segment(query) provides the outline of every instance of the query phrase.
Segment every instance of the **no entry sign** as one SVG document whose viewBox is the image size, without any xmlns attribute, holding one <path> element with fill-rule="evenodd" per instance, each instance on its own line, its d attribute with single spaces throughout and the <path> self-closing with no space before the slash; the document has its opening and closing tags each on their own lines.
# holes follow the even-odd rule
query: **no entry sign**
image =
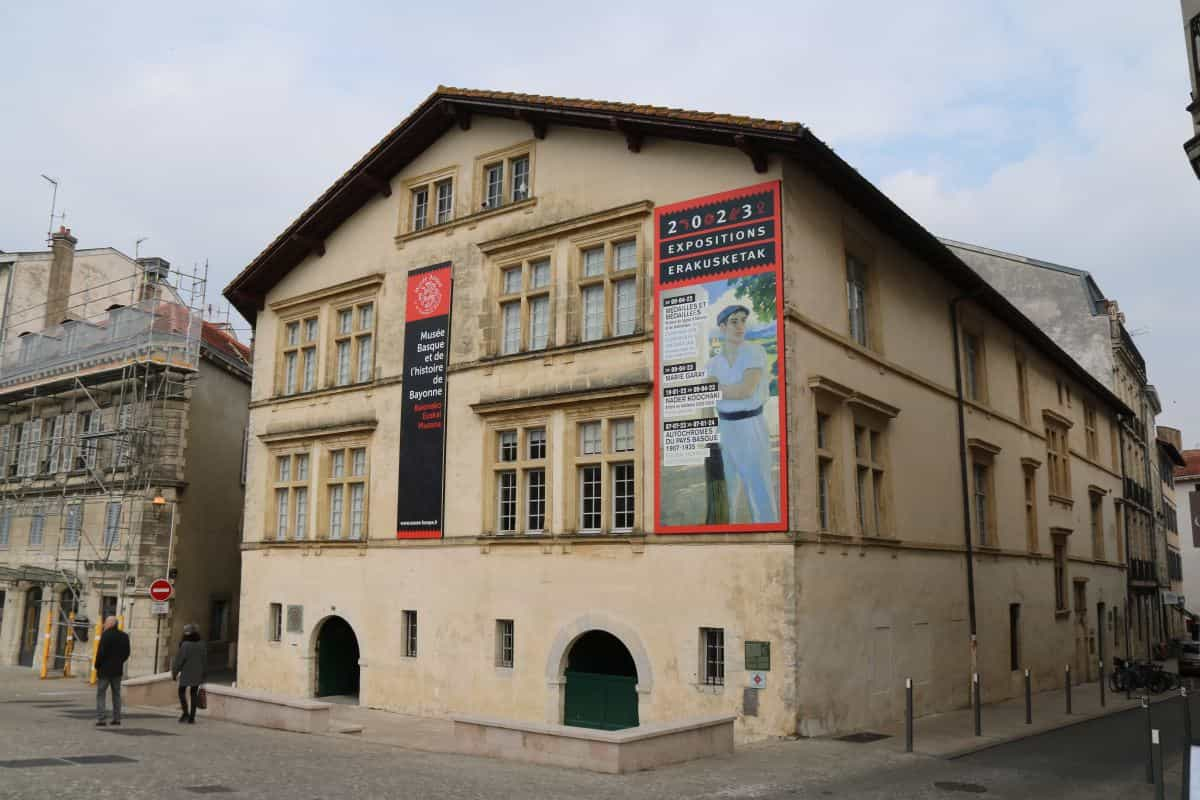
<svg viewBox="0 0 1200 800">
<path fill-rule="evenodd" d="M 173 594 L 173 586 L 167 579 L 157 579 L 150 585 L 149 590 L 150 597 L 155 601 L 160 602 L 164 602 L 170 599 Z"/>
</svg>

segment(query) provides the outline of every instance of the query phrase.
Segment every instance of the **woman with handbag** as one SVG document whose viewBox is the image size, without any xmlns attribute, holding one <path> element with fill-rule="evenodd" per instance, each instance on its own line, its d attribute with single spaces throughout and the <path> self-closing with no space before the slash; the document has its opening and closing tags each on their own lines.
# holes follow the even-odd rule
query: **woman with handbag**
<svg viewBox="0 0 1200 800">
<path fill-rule="evenodd" d="M 172 679 L 178 679 L 178 695 L 182 711 L 179 721 L 194 724 L 199 695 L 202 691 L 201 684 L 205 681 L 207 670 L 207 655 L 206 646 L 200 637 L 198 627 L 190 623 L 184 626 L 183 639 L 177 651 L 171 666 Z M 186 697 L 190 692 L 190 712 Z"/>
</svg>

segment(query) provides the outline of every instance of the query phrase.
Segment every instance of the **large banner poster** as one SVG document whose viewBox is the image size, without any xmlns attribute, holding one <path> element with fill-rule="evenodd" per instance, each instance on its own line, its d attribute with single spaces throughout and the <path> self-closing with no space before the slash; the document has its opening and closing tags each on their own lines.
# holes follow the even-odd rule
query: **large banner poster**
<svg viewBox="0 0 1200 800">
<path fill-rule="evenodd" d="M 446 372 L 449 350 L 451 291 L 451 264 L 447 262 L 410 271 L 408 276 L 403 371 L 403 401 L 401 415 L 397 539 L 440 538 L 443 534 L 444 455 L 446 396 Z"/>
<path fill-rule="evenodd" d="M 657 208 L 655 215 L 655 356 L 657 533 L 684 533 L 777 531 L 786 529 L 786 429 L 782 284 L 782 233 L 780 223 L 780 183 L 776 181 Z"/>
</svg>

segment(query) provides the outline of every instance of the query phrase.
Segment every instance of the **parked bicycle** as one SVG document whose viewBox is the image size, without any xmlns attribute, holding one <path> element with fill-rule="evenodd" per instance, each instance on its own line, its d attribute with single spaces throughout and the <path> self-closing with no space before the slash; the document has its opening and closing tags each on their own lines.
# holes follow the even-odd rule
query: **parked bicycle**
<svg viewBox="0 0 1200 800">
<path fill-rule="evenodd" d="M 1110 688 L 1115 692 L 1144 689 L 1153 694 L 1158 694 L 1178 688 L 1180 684 L 1178 675 L 1163 669 L 1161 665 L 1153 662 L 1137 662 L 1114 657 L 1114 669 L 1109 678 Z"/>
</svg>

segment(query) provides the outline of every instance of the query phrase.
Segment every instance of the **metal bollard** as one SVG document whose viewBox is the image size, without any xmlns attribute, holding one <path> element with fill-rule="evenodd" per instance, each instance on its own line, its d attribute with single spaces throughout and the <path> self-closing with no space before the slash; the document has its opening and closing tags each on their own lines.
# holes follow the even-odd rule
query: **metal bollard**
<svg viewBox="0 0 1200 800">
<path fill-rule="evenodd" d="M 1182 781 L 1181 796 L 1182 800 L 1187 800 L 1190 796 L 1192 731 L 1191 708 L 1186 686 L 1180 686 L 1180 692 L 1183 703 L 1183 723 L 1184 735 L 1182 763 Z"/>
<path fill-rule="evenodd" d="M 1105 675 L 1104 662 L 1102 658 L 1098 660 L 1099 664 L 1100 706 L 1105 708 L 1106 702 Z"/>
<path fill-rule="evenodd" d="M 1072 698 L 1071 675 L 1070 665 L 1068 664 L 1065 669 L 1065 694 L 1066 714 L 1070 715 L 1072 712 Z"/>
<path fill-rule="evenodd" d="M 914 714 L 913 691 L 913 684 L 911 678 L 906 678 L 906 704 L 905 727 L 905 752 L 909 753 L 913 753 L 913 718 Z"/>
<path fill-rule="evenodd" d="M 1159 739 L 1159 729 L 1152 729 L 1150 742 L 1153 765 L 1153 782 L 1155 786 L 1155 796 L 1156 800 L 1165 800 L 1163 774 L 1162 748 Z"/>
<path fill-rule="evenodd" d="M 973 673 L 974 724 L 974 736 L 981 736 L 981 699 L 980 682 L 978 673 Z"/>
<path fill-rule="evenodd" d="M 1031 691 L 1031 680 L 1030 669 L 1024 670 L 1025 694 L 1025 724 L 1032 724 Z"/>
<path fill-rule="evenodd" d="M 1154 749 L 1152 743 L 1152 738 L 1155 734 L 1152 724 L 1152 718 L 1148 695 L 1144 695 L 1140 696 L 1141 707 L 1145 709 L 1146 729 L 1147 754 L 1146 763 L 1146 783 L 1154 784 L 1154 770 L 1153 766 L 1154 754 Z"/>
</svg>

